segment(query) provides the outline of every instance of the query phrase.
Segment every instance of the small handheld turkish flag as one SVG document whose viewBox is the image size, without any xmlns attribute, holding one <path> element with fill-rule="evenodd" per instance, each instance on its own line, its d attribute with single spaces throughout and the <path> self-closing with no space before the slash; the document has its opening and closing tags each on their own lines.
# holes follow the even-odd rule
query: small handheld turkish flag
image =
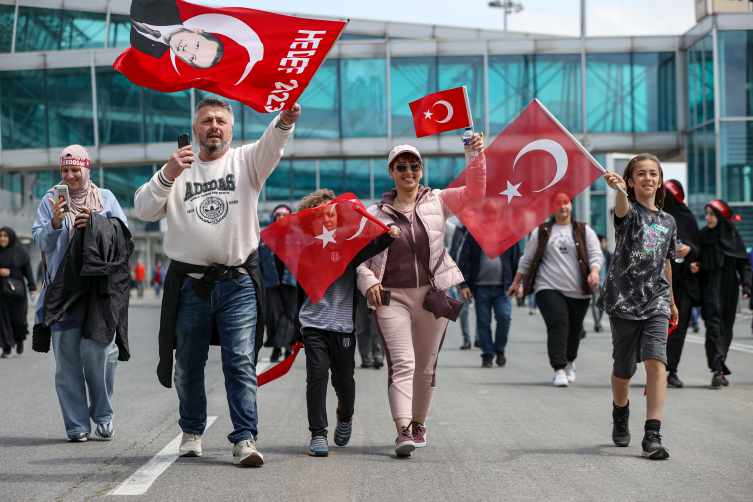
<svg viewBox="0 0 753 502">
<path fill-rule="evenodd" d="M 212 8 L 180 0 L 132 0 L 130 15 L 131 20 L 130 47 L 119 56 L 113 67 L 137 85 L 163 92 L 176 92 L 194 87 L 237 100 L 260 112 L 275 112 L 290 108 L 300 96 L 348 23 L 286 16 L 244 8 Z"/>
<path fill-rule="evenodd" d="M 328 204 L 314 208 L 280 219 L 261 232 L 261 236 L 270 249 L 282 260 L 300 284 L 313 303 L 317 303 L 332 283 L 341 276 L 350 262 L 363 247 L 376 237 L 390 230 L 387 226 L 369 213 L 353 193 L 344 193 Z"/>
<path fill-rule="evenodd" d="M 469 102 L 465 86 L 430 94 L 409 104 L 412 114 L 417 138 L 428 136 L 467 127 L 473 127 Z"/>
<path fill-rule="evenodd" d="M 536 98 L 484 151 L 487 164 L 486 195 L 480 203 L 472 208 L 454 207 L 448 199 L 449 208 L 454 212 L 492 260 L 519 241 L 560 208 L 593 183 L 605 171 L 588 152 L 556 119 Z M 465 183 L 465 170 L 447 188 L 464 187 Z"/>
</svg>

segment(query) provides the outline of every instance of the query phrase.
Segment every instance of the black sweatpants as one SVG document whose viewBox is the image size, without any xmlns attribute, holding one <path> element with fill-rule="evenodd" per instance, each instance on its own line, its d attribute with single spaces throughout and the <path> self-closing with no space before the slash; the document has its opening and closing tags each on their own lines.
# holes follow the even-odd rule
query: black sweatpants
<svg viewBox="0 0 753 502">
<path fill-rule="evenodd" d="M 305 346 L 307 377 L 307 402 L 309 426 L 312 436 L 327 436 L 327 420 L 326 397 L 329 372 L 331 369 L 331 378 L 338 400 L 338 417 L 347 420 L 354 414 L 355 391 L 355 383 L 354 376 L 356 343 L 355 336 L 351 333 L 341 333 L 328 331 L 315 328 L 303 328 L 302 333 Z"/>
<path fill-rule="evenodd" d="M 676 372 L 678 367 L 685 338 L 689 325 L 693 300 L 683 287 L 678 287 L 675 291 L 675 302 L 679 312 L 679 317 L 677 326 L 668 337 L 667 344 L 667 371 Z"/>
<path fill-rule="evenodd" d="M 551 366 L 556 370 L 564 369 L 568 362 L 576 359 L 579 346 L 583 320 L 588 310 L 590 298 L 580 299 L 567 297 L 557 290 L 540 290 L 536 295 L 536 301 L 547 327 L 548 341 L 548 352 Z"/>
</svg>

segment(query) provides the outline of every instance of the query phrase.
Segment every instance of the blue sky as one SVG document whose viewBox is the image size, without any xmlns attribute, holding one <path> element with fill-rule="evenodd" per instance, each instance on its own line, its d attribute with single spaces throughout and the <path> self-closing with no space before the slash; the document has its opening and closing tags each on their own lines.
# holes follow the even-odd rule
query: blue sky
<svg viewBox="0 0 753 502">
<path fill-rule="evenodd" d="M 222 7 L 236 6 L 304 15 L 343 17 L 362 19 L 483 28 L 503 29 L 503 10 L 487 7 L 488 0 L 378 0 L 367 2 L 360 0 L 289 0 L 272 3 L 260 0 L 192 0 L 197 3 Z M 695 24 L 694 0 L 587 0 L 587 29 L 589 35 L 655 35 L 682 34 Z M 580 32 L 580 0 L 515 0 L 523 5 L 524 11 L 508 16 L 508 30 L 515 31 L 577 36 Z"/>
</svg>

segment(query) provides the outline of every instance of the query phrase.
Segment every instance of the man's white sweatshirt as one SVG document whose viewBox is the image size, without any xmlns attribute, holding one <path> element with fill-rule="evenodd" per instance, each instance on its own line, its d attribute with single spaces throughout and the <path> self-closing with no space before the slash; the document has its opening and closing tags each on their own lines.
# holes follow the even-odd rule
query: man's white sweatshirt
<svg viewBox="0 0 753 502">
<path fill-rule="evenodd" d="M 286 130 L 275 127 L 277 116 L 269 126 L 259 141 L 233 149 L 228 149 L 227 153 L 217 160 L 203 163 L 195 153 L 195 163 L 172 182 L 168 181 L 161 169 L 145 184 L 135 192 L 135 207 L 138 218 L 148 221 L 155 221 L 167 216 L 167 230 L 164 240 L 165 254 L 171 259 L 191 264 L 207 266 L 213 264 L 237 266 L 245 262 L 248 256 L 258 247 L 260 229 L 257 212 L 257 203 L 263 184 L 275 168 L 282 156 L 284 147 L 294 128 Z"/>
</svg>

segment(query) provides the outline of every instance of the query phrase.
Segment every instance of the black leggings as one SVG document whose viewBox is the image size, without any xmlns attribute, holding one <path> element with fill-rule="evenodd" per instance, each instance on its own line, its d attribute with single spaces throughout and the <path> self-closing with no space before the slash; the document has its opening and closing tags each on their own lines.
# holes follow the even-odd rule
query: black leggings
<svg viewBox="0 0 753 502">
<path fill-rule="evenodd" d="M 536 301 L 546 324 L 548 337 L 548 352 L 551 366 L 556 370 L 564 369 L 568 362 L 576 359 L 579 346 L 583 320 L 588 310 L 590 298 L 580 299 L 570 298 L 555 290 L 540 290 L 536 295 Z"/>
</svg>

